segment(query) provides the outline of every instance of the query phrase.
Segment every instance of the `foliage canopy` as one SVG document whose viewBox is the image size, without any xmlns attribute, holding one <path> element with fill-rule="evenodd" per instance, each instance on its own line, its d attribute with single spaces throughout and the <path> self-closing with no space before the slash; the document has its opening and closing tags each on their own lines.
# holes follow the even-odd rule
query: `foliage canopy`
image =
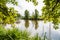
<svg viewBox="0 0 60 40">
<path fill-rule="evenodd" d="M 60 0 L 44 0 L 45 5 L 42 9 L 42 13 L 43 11 L 42 15 L 44 19 L 50 21 L 54 21 L 52 22 L 56 25 L 60 23 Z"/>
<path fill-rule="evenodd" d="M 0 24 L 11 24 L 15 22 L 17 15 L 17 11 L 13 9 L 15 8 L 9 8 L 5 5 L 8 3 L 12 3 L 11 4 L 17 5 L 17 4 L 16 0 L 0 0 Z"/>
</svg>

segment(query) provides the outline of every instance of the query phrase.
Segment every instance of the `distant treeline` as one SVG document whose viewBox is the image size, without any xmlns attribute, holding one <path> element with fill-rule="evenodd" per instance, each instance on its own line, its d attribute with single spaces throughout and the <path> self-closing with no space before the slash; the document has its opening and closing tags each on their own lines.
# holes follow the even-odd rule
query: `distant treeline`
<svg viewBox="0 0 60 40">
<path fill-rule="evenodd" d="M 28 10 L 25 10 L 24 15 L 25 16 L 21 16 L 19 13 L 17 17 L 18 19 L 29 20 L 43 20 L 43 17 L 39 15 L 39 13 L 37 9 L 35 9 L 35 13 L 34 11 L 30 17 L 30 14 Z"/>
</svg>

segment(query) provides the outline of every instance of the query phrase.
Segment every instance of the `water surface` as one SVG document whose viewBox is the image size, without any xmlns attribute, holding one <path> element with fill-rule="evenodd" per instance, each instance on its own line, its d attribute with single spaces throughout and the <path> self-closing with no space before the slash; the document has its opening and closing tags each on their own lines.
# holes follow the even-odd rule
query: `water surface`
<svg viewBox="0 0 60 40">
<path fill-rule="evenodd" d="M 31 33 L 31 36 L 33 36 L 37 33 L 39 33 L 37 34 L 43 38 L 45 34 L 47 36 L 45 37 L 49 39 L 50 37 L 51 39 L 52 40 L 60 40 L 60 29 L 56 30 L 53 28 L 53 26 L 52 22 L 48 22 L 44 23 L 44 21 L 38 20 L 19 20 L 20 23 L 17 23 L 16 26 L 17 28 L 22 30 L 26 30 Z"/>
</svg>

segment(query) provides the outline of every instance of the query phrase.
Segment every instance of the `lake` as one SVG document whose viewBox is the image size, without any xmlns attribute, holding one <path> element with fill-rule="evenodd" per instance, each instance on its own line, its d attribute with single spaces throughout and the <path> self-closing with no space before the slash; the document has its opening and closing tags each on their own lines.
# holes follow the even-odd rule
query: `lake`
<svg viewBox="0 0 60 40">
<path fill-rule="evenodd" d="M 49 39 L 50 38 L 51 40 L 60 40 L 60 27 L 59 27 L 59 29 L 56 30 L 53 28 L 54 25 L 53 24 L 52 22 L 46 22 L 45 24 L 44 21 L 41 21 L 41 20 L 19 20 L 19 22 L 15 23 L 17 28 L 21 30 L 26 30 L 31 33 L 31 36 L 33 36 L 36 35 L 37 32 L 39 36 L 41 36 L 43 39 L 44 35 L 46 35 L 46 38 Z M 6 25 L 6 28 L 11 28 L 7 26 L 11 26 L 8 24 Z M 60 25 L 59 26 L 60 26 Z"/>
</svg>

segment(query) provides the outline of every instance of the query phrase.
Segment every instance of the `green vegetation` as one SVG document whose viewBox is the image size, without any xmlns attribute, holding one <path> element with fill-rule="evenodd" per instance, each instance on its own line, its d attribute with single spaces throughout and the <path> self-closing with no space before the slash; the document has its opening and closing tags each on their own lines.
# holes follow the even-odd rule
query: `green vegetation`
<svg viewBox="0 0 60 40">
<path fill-rule="evenodd" d="M 27 10 L 25 10 L 25 18 L 24 16 L 25 19 L 29 19 L 29 11 Z"/>
<path fill-rule="evenodd" d="M 38 13 L 39 13 L 37 9 L 35 9 L 35 14 L 34 19 L 37 20 L 39 15 Z"/>
<path fill-rule="evenodd" d="M 38 3 L 37 0 L 25 0 L 29 2 L 31 2 L 29 1 L 33 2 L 33 3 L 35 6 L 39 4 Z"/>
<path fill-rule="evenodd" d="M 53 21 L 54 26 L 55 25 L 58 25 L 60 22 L 60 0 L 44 0 L 45 5 L 42 9 L 42 13 L 43 11 L 42 16 L 46 22 L 47 19 L 49 21 Z M 58 26 L 54 27 L 54 28 L 58 28 L 56 27 Z"/>
<path fill-rule="evenodd" d="M 12 3 L 11 4 L 17 5 L 17 2 L 15 0 L 11 1 L 13 0 L 0 0 L 0 24 L 12 24 L 16 21 L 17 13 L 19 13 L 15 10 L 13 9 L 15 8 L 9 8 L 5 5 L 8 3 Z"/>
<path fill-rule="evenodd" d="M 60 26 L 56 26 L 60 23 L 60 0 L 44 0 L 44 4 L 46 5 L 42 8 L 42 18 L 44 18 L 45 23 L 47 21 L 51 22 L 51 20 L 54 25 L 53 27 L 56 29 L 58 29 L 59 27 Z M 51 40 L 51 24 L 49 24 L 49 40 Z"/>
<path fill-rule="evenodd" d="M 26 31 L 18 30 L 17 28 L 7 29 L 3 28 L 5 27 L 0 26 L 0 40 L 41 40 L 41 38 L 37 35 L 33 37 L 30 37 L 30 33 L 25 30 Z"/>
<path fill-rule="evenodd" d="M 37 33 L 34 37 L 33 36 L 31 40 L 41 40 L 41 36 L 40 38 L 38 35 Z"/>
<path fill-rule="evenodd" d="M 39 15 L 39 13 L 37 9 L 35 9 L 35 13 L 34 11 L 31 17 L 29 14 L 29 11 L 27 10 L 25 10 L 25 16 L 21 16 L 20 20 L 21 19 L 26 20 L 43 20 Z"/>
</svg>

